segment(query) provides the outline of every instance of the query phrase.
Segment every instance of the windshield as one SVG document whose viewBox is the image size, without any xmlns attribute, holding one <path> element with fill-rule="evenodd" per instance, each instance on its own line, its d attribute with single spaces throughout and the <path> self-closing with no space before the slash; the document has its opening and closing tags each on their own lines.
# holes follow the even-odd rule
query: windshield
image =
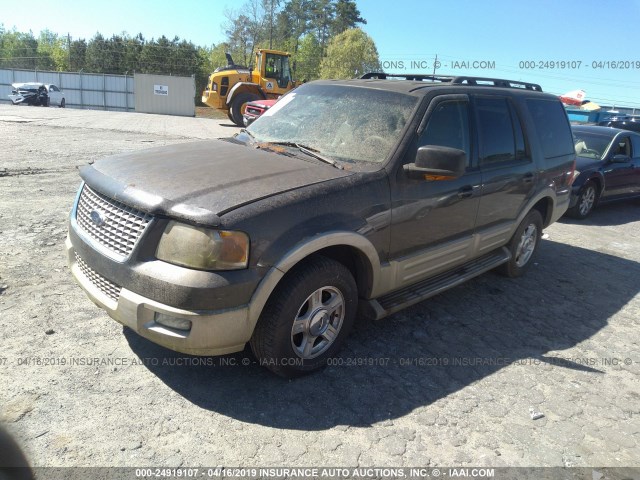
<svg viewBox="0 0 640 480">
<path fill-rule="evenodd" d="M 602 159 L 608 148 L 612 140 L 612 137 L 593 133 L 574 131 L 574 143 L 576 154 L 582 157 L 591 158 L 598 160 Z"/>
<path fill-rule="evenodd" d="M 312 84 L 305 84 L 284 97 L 251 125 L 248 129 L 256 142 L 282 142 L 299 144 L 313 149 L 324 156 L 342 162 L 384 162 L 397 141 L 418 100 L 414 97 L 398 93 L 373 89 L 340 85 Z"/>
</svg>

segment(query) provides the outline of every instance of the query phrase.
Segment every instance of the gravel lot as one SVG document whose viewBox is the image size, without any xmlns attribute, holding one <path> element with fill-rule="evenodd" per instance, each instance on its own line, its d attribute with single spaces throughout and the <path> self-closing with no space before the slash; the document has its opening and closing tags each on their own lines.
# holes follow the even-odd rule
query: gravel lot
<svg viewBox="0 0 640 480">
<path fill-rule="evenodd" d="M 135 149 L 228 135 L 238 130 L 227 121 L 122 113 L 0 106 L 0 337 L 0 418 L 23 446 L 33 466 L 47 466 L 640 466 L 640 200 L 601 208 L 585 223 L 563 220 L 549 228 L 535 265 L 524 278 L 512 280 L 490 273 L 376 324 L 358 324 L 337 364 L 315 375 L 288 382 L 255 364 L 248 353 L 204 360 L 168 351 L 124 330 L 88 300 L 67 271 L 64 249 L 66 222 L 79 182 L 77 167 L 100 157 Z M 530 408 L 545 415 L 533 421 Z"/>
</svg>

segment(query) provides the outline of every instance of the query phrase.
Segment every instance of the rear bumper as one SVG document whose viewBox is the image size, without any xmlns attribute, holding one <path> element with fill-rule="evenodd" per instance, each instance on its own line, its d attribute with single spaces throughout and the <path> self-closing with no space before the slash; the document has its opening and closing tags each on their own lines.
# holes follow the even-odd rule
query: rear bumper
<svg viewBox="0 0 640 480">
<path fill-rule="evenodd" d="M 195 355 L 220 355 L 241 351 L 252 335 L 253 325 L 249 321 L 249 310 L 247 306 L 217 310 L 187 310 L 173 307 L 145 297 L 127 289 L 118 287 L 85 264 L 83 268 L 69 236 L 65 243 L 70 270 L 78 283 L 89 297 L 96 305 L 105 310 L 110 317 L 153 342 L 175 351 Z M 188 331 L 168 327 L 156 321 L 158 313 L 176 318 L 189 320 L 192 326 Z"/>
</svg>

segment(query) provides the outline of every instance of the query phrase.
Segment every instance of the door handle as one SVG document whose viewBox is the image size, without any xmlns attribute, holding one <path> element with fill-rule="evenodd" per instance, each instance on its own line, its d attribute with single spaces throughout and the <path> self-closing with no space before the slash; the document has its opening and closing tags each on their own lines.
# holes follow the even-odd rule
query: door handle
<svg viewBox="0 0 640 480">
<path fill-rule="evenodd" d="M 457 194 L 458 197 L 462 199 L 463 198 L 468 198 L 472 196 L 473 194 L 473 188 L 471 185 L 467 185 L 460 188 Z"/>
<path fill-rule="evenodd" d="M 526 183 L 532 183 L 534 179 L 534 174 L 531 172 L 527 172 L 523 177 L 523 182 Z"/>
</svg>

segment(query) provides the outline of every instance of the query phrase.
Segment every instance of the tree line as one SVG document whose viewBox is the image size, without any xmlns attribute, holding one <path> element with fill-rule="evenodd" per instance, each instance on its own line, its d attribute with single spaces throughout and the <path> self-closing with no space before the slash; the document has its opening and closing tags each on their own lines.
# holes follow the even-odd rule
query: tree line
<svg viewBox="0 0 640 480">
<path fill-rule="evenodd" d="M 239 9 L 226 11 L 222 27 L 226 37 L 225 41 L 217 45 L 199 46 L 177 36 L 172 39 L 165 37 L 147 39 L 141 34 L 131 36 L 125 32 L 107 37 L 98 32 L 92 39 L 76 39 L 45 30 L 38 35 L 7 29 L 0 23 L 0 68 L 8 68 L 114 74 L 144 73 L 195 76 L 198 92 L 203 91 L 208 75 L 216 68 L 226 64 L 225 52 L 231 53 L 236 64 L 251 65 L 256 48 L 269 48 L 287 51 L 292 54 L 292 72 L 295 79 L 308 81 L 320 78 L 349 78 L 380 67 L 376 46 L 372 39 L 357 27 L 366 24 L 354 0 L 249 0 Z"/>
<path fill-rule="evenodd" d="M 377 49 L 373 40 L 357 27 L 368 23 L 361 15 L 354 0 L 250 0 L 239 9 L 225 12 L 226 21 L 223 27 L 227 40 L 211 50 L 212 63 L 223 64 L 224 52 L 231 52 L 236 63 L 251 64 L 255 48 L 272 48 L 292 53 L 292 68 L 295 79 L 302 80 L 313 80 L 319 78 L 350 78 L 360 73 L 380 67 Z"/>
</svg>

